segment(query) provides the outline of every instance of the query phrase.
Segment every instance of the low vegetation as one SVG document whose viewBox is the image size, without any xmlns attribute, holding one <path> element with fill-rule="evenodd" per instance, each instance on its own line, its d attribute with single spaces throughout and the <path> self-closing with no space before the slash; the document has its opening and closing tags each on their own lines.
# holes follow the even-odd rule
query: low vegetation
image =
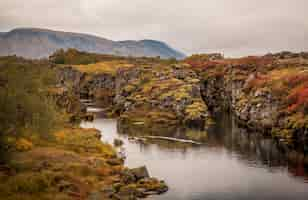
<svg viewBox="0 0 308 200">
<path fill-rule="evenodd" d="M 168 188 L 165 183 L 149 176 L 140 177 L 132 170 L 125 168 L 122 159 L 118 158 L 116 150 L 110 145 L 101 141 L 101 133 L 95 129 L 81 129 L 78 123 L 83 115 L 78 96 L 73 84 L 65 84 L 59 81 L 57 75 L 62 67 L 47 60 L 27 60 L 13 56 L 11 57 L 0 57 L 0 148 L 1 152 L 0 173 L 0 199 L 14 200 L 19 199 L 62 199 L 85 199 L 93 195 L 104 199 L 145 197 L 150 194 L 157 194 L 165 192 Z M 115 60 L 105 61 L 96 66 L 74 65 L 77 70 L 88 73 L 94 72 L 115 74 L 118 64 L 126 64 L 121 61 Z M 98 57 L 85 53 L 75 64 L 93 63 Z M 68 58 L 64 58 L 64 63 L 76 61 L 76 50 L 68 50 Z"/>
</svg>

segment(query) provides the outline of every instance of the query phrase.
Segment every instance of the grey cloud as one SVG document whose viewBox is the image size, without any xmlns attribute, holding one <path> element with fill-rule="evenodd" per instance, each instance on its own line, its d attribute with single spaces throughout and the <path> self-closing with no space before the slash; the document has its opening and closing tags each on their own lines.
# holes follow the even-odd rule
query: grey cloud
<svg viewBox="0 0 308 200">
<path fill-rule="evenodd" d="M 118 0 L 65 0 L 61 1 L 47 0 L 43 1 L 39 0 L 1 0 L 0 5 L 0 31 L 7 31 L 16 27 L 39 27 L 60 30 L 90 33 L 116 40 L 149 38 L 165 41 L 171 45 L 187 53 L 210 52 L 223 52 L 227 55 L 235 56 L 266 53 L 270 51 L 291 50 L 297 51 L 308 50 L 308 14 L 306 10 L 308 6 L 308 0 L 192 0 L 188 1 L 178 0 L 132 0 L 128 1 Z"/>
</svg>

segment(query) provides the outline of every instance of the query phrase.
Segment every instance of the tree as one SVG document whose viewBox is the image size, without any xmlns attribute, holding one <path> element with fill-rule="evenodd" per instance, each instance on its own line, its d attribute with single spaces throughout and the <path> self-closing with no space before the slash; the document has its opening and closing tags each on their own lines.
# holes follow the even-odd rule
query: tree
<svg viewBox="0 0 308 200">
<path fill-rule="evenodd" d="M 47 136 L 49 131 L 54 127 L 57 122 L 58 115 L 58 111 L 54 101 L 50 95 L 48 95 L 48 90 L 55 84 L 53 69 L 49 67 L 47 62 L 39 61 L 30 61 L 15 57 L 0 57 L 0 143 L 1 141 L 0 151 L 3 154 L 7 155 L 7 145 L 6 141 L 8 137 L 13 137 L 17 138 L 23 136 L 33 135 L 35 134 L 41 137 Z"/>
</svg>

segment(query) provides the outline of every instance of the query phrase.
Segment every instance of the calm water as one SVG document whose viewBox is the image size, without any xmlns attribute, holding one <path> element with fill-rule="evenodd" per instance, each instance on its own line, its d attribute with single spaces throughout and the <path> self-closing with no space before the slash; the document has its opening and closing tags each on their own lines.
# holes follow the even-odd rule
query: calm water
<svg viewBox="0 0 308 200">
<path fill-rule="evenodd" d="M 296 162 L 290 163 L 287 158 L 286 153 L 283 153 L 271 139 L 267 139 L 255 134 L 249 134 L 246 131 L 235 126 L 234 122 L 228 117 L 222 117 L 217 123 L 214 129 L 208 133 L 205 141 L 203 136 L 204 145 L 185 145 L 173 142 L 161 141 L 153 141 L 150 143 L 144 143 L 128 140 L 128 136 L 124 133 L 118 133 L 116 120 L 104 119 L 97 119 L 93 122 L 87 122 L 82 124 L 83 127 L 93 127 L 102 130 L 103 140 L 112 143 L 114 138 L 121 138 L 124 142 L 124 146 L 127 156 L 126 165 L 130 167 L 135 167 L 146 165 L 151 175 L 159 178 L 165 180 L 171 189 L 164 195 L 150 197 L 150 199 L 179 200 L 265 200 L 279 199 L 284 200 L 292 199 L 293 200 L 308 200 L 308 185 L 303 165 Z M 300 156 L 294 153 L 295 161 Z M 178 137 L 182 137 L 178 132 L 174 134 Z"/>
</svg>

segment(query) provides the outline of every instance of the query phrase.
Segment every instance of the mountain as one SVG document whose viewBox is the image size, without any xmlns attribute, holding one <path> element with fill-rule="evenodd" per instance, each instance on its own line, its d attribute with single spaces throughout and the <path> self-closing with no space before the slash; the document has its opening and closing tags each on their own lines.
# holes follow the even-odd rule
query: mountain
<svg viewBox="0 0 308 200">
<path fill-rule="evenodd" d="M 132 40 L 122 41 L 115 41 L 91 35 L 78 33 L 65 32 L 34 28 L 20 28 L 5 32 L 0 32 L 0 56 L 11 55 L 15 55 L 27 58 L 40 58 L 47 57 L 58 49 L 74 48 L 80 51 L 84 51 L 105 54 L 112 54 L 124 56 L 135 56 L 133 57 L 141 56 L 154 57 L 159 56 L 162 58 L 175 58 L 180 59 L 185 57 L 184 54 L 172 48 L 163 42 L 154 40 L 144 40 L 136 41 Z"/>
</svg>

